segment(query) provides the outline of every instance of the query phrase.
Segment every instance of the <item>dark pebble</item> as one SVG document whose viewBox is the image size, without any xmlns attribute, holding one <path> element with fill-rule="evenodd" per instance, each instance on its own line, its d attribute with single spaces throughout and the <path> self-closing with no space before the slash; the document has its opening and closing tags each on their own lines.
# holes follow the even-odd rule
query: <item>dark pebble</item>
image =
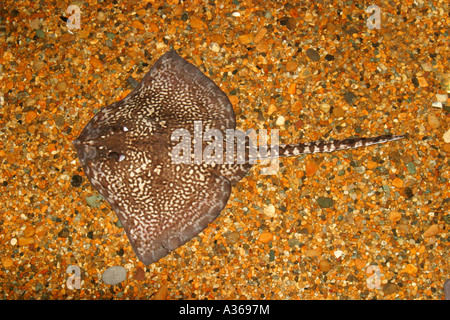
<svg viewBox="0 0 450 320">
<path fill-rule="evenodd" d="M 289 17 L 284 17 L 280 19 L 280 24 L 287 27 L 290 30 L 294 30 L 296 28 L 297 22 L 295 18 Z"/>
<path fill-rule="evenodd" d="M 58 115 L 55 119 L 55 124 L 59 127 L 60 127 L 64 126 L 65 122 L 65 120 L 64 116 L 59 115 L 59 117 Z"/>
<path fill-rule="evenodd" d="M 318 61 L 320 58 L 320 56 L 316 50 L 310 48 L 306 50 L 306 54 L 310 60 L 314 61 Z"/>
<path fill-rule="evenodd" d="M 39 29 L 38 29 L 34 31 L 36 32 L 35 33 L 38 38 L 44 38 L 45 36 L 45 32 L 43 30 Z"/>
<path fill-rule="evenodd" d="M 344 99 L 345 99 L 347 103 L 352 104 L 353 104 L 353 103 L 356 98 L 355 94 L 351 92 L 346 92 L 344 95 Z"/>
<path fill-rule="evenodd" d="M 382 288 L 384 289 L 382 289 L 385 294 L 391 294 L 397 291 L 398 288 L 396 284 L 392 283 L 388 283 Z"/>
<path fill-rule="evenodd" d="M 331 198 L 327 197 L 319 197 L 317 200 L 318 205 L 322 208 L 329 208 L 333 206 L 333 200 Z"/>
<path fill-rule="evenodd" d="M 74 175 L 73 177 L 72 175 L 71 183 L 72 187 L 78 187 L 82 185 L 82 181 L 83 181 L 82 177 L 79 175 Z"/>
<path fill-rule="evenodd" d="M 68 237 L 70 233 L 68 229 L 67 228 L 63 228 L 58 234 L 58 237 L 62 238 L 66 238 Z"/>
<path fill-rule="evenodd" d="M 330 54 L 327 54 L 325 57 L 326 60 L 329 61 L 330 61 L 334 60 L 334 56 Z"/>
<path fill-rule="evenodd" d="M 130 76 L 127 80 L 127 81 L 134 90 L 137 86 L 138 86 L 139 82 Z"/>
</svg>

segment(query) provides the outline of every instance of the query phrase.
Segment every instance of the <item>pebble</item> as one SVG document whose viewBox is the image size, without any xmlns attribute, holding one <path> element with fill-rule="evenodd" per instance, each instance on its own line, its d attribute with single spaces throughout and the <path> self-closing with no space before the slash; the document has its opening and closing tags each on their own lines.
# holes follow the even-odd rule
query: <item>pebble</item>
<svg viewBox="0 0 450 320">
<path fill-rule="evenodd" d="M 322 103 L 319 105 L 319 109 L 325 113 L 328 113 L 329 112 L 331 108 L 330 104 L 326 103 Z"/>
<path fill-rule="evenodd" d="M 344 255 L 344 252 L 341 250 L 337 250 L 333 252 L 333 253 L 336 258 L 339 258 Z"/>
<path fill-rule="evenodd" d="M 279 126 L 283 126 L 285 123 L 285 118 L 283 116 L 279 116 L 276 121 L 276 125 Z"/>
<path fill-rule="evenodd" d="M 418 269 L 417 267 L 412 264 L 407 264 L 403 270 L 403 272 L 407 273 L 411 275 L 413 275 L 417 273 Z"/>
<path fill-rule="evenodd" d="M 345 112 L 341 107 L 337 106 L 338 107 L 334 107 L 332 112 L 333 114 L 336 118 L 340 118 L 344 116 L 345 114 Z"/>
<path fill-rule="evenodd" d="M 108 39 L 113 40 L 116 36 L 116 34 L 111 32 L 107 32 L 106 35 Z"/>
<path fill-rule="evenodd" d="M 245 34 L 238 37 L 238 41 L 242 44 L 247 45 L 253 42 L 254 36 L 255 35 L 248 33 L 250 34 Z"/>
<path fill-rule="evenodd" d="M 259 236 L 258 241 L 263 242 L 261 243 L 266 243 L 270 241 L 272 241 L 273 237 L 272 233 L 268 232 L 265 232 L 263 233 Z"/>
<path fill-rule="evenodd" d="M 96 69 L 101 69 L 103 67 L 103 63 L 98 59 L 94 57 L 91 57 L 89 60 L 90 64 Z"/>
<path fill-rule="evenodd" d="M 34 18 L 36 19 L 31 20 L 29 24 L 30 28 L 35 29 L 33 30 L 38 29 L 39 29 L 40 25 L 40 19 L 38 18 Z"/>
<path fill-rule="evenodd" d="M 361 270 L 362 269 L 366 266 L 367 262 L 367 261 L 368 260 L 357 258 L 354 260 L 356 268 Z"/>
<path fill-rule="evenodd" d="M 93 207 L 97 208 L 103 200 L 103 197 L 100 195 L 92 195 L 94 196 L 86 197 L 85 199 L 87 203 L 90 207 Z"/>
<path fill-rule="evenodd" d="M 218 53 L 220 51 L 220 47 L 219 44 L 215 43 L 216 42 L 211 42 L 209 46 L 210 49 L 214 52 Z"/>
<path fill-rule="evenodd" d="M 424 77 L 417 77 L 418 82 L 419 86 L 424 87 L 428 87 L 428 83 Z"/>
<path fill-rule="evenodd" d="M 43 69 L 45 67 L 46 63 L 44 61 L 40 60 L 36 60 L 33 64 L 33 66 L 34 70 L 39 71 Z"/>
<path fill-rule="evenodd" d="M 143 23 L 138 20 L 135 20 L 131 22 L 131 26 L 132 26 L 137 29 L 140 30 L 144 31 L 145 29 L 145 25 L 144 27 Z"/>
<path fill-rule="evenodd" d="M 414 163 L 412 162 L 408 162 L 406 165 L 406 167 L 409 173 L 411 174 L 415 174 L 416 172 L 416 168 Z"/>
<path fill-rule="evenodd" d="M 264 27 L 260 29 L 259 30 L 256 34 L 253 41 L 256 44 L 260 43 L 266 34 L 267 34 L 268 30 L 268 29 Z"/>
<path fill-rule="evenodd" d="M 286 63 L 286 70 L 290 72 L 295 71 L 297 70 L 298 66 L 296 62 L 291 60 Z"/>
<path fill-rule="evenodd" d="M 240 233 L 236 231 L 232 232 L 226 236 L 227 244 L 232 245 L 236 243 L 239 239 L 240 235 Z"/>
<path fill-rule="evenodd" d="M 322 249 L 320 248 L 316 248 L 318 249 L 309 249 L 305 251 L 305 255 L 308 257 L 316 257 L 321 255 L 322 253 Z"/>
<path fill-rule="evenodd" d="M 58 233 L 58 237 L 62 238 L 66 238 L 69 237 L 70 233 L 71 232 L 67 229 L 69 228 L 64 228 Z"/>
<path fill-rule="evenodd" d="M 106 14 L 102 11 L 98 11 L 97 14 L 96 18 L 100 21 L 105 21 L 106 19 Z"/>
<path fill-rule="evenodd" d="M 424 71 L 425 71 L 429 72 L 433 70 L 433 68 L 432 64 L 428 63 L 429 62 L 425 62 L 421 64 L 422 67 Z"/>
<path fill-rule="evenodd" d="M 35 232 L 35 228 L 31 226 L 27 226 L 24 231 L 23 233 L 24 237 L 28 237 L 27 238 L 34 236 Z"/>
<path fill-rule="evenodd" d="M 311 71 L 309 69 L 305 68 L 304 67 L 300 73 L 299 72 L 299 76 L 301 79 L 305 79 L 310 77 L 311 75 Z"/>
<path fill-rule="evenodd" d="M 443 106 L 442 102 L 436 101 L 431 104 L 431 105 L 433 108 L 442 109 L 443 107 Z"/>
<path fill-rule="evenodd" d="M 30 112 L 29 110 L 25 116 L 25 121 L 28 125 L 29 124 L 37 117 L 37 112 L 34 110 L 30 110 Z"/>
<path fill-rule="evenodd" d="M 403 180 L 399 178 L 395 178 L 392 182 L 392 185 L 398 188 L 402 188 L 404 184 Z"/>
<path fill-rule="evenodd" d="M 67 83 L 65 81 L 61 81 L 57 83 L 56 88 L 58 91 L 63 92 L 67 90 Z"/>
<path fill-rule="evenodd" d="M 333 206 L 333 200 L 331 198 L 327 197 L 319 197 L 317 200 L 318 205 L 322 208 L 329 208 Z"/>
<path fill-rule="evenodd" d="M 329 61 L 330 61 L 334 60 L 334 56 L 330 54 L 327 54 L 325 57 L 326 60 Z"/>
<path fill-rule="evenodd" d="M 391 211 L 389 214 L 389 220 L 393 222 L 397 222 L 398 221 L 402 218 L 402 214 L 399 212 L 395 211 Z"/>
<path fill-rule="evenodd" d="M 63 115 L 59 115 L 55 118 L 55 122 L 56 126 L 60 127 L 64 126 L 65 122 L 65 117 Z"/>
<path fill-rule="evenodd" d="M 273 217 L 275 214 L 275 209 L 274 205 L 271 204 L 265 207 L 264 208 L 264 214 L 269 217 Z"/>
<path fill-rule="evenodd" d="M 434 129 L 436 129 L 440 127 L 441 125 L 439 118 L 433 113 L 429 113 L 427 118 L 428 122 L 429 125 Z"/>
<path fill-rule="evenodd" d="M 370 160 L 367 163 L 367 167 L 370 171 L 371 170 L 379 166 L 379 164 L 377 162 Z"/>
<path fill-rule="evenodd" d="M 4 268 L 11 268 L 9 267 L 13 266 L 13 260 L 9 257 L 2 257 L 1 260 L 1 262 Z"/>
<path fill-rule="evenodd" d="M 166 300 L 167 296 L 167 285 L 162 285 L 152 297 L 151 300 Z"/>
<path fill-rule="evenodd" d="M 268 110 L 268 115 L 270 115 L 276 111 L 277 109 L 276 105 L 274 104 L 270 104 Z"/>
<path fill-rule="evenodd" d="M 280 19 L 280 24 L 286 26 L 289 30 L 293 30 L 296 29 L 297 22 L 295 18 L 289 17 L 284 17 Z"/>
<path fill-rule="evenodd" d="M 211 36 L 211 42 L 214 42 L 218 44 L 218 45 L 222 45 L 224 43 L 225 39 L 222 35 L 218 34 L 214 34 L 212 35 Z"/>
<path fill-rule="evenodd" d="M 35 33 L 37 37 L 42 39 L 43 38 L 45 37 L 45 33 L 44 31 L 40 29 L 36 29 L 35 32 Z"/>
<path fill-rule="evenodd" d="M 398 224 L 397 226 L 399 229 L 400 230 L 405 233 L 409 233 L 411 229 L 411 227 L 407 224 Z"/>
<path fill-rule="evenodd" d="M 322 271 L 326 272 L 330 270 L 331 268 L 331 264 L 326 260 L 321 260 L 319 263 L 319 269 Z"/>
<path fill-rule="evenodd" d="M 446 102 L 448 98 L 448 94 L 437 94 L 435 95 L 438 102 L 444 103 Z"/>
<path fill-rule="evenodd" d="M 295 94 L 296 92 L 296 87 L 298 85 L 294 82 L 293 82 L 289 85 L 288 90 L 288 94 Z"/>
<path fill-rule="evenodd" d="M 205 30 L 206 28 L 206 24 L 200 19 L 196 17 L 192 17 L 190 20 L 190 24 L 193 29 L 200 30 Z"/>
<path fill-rule="evenodd" d="M 387 283 L 387 284 L 383 286 L 383 293 L 388 295 L 389 294 L 395 293 L 396 292 L 398 288 L 396 284 L 392 283 Z"/>
<path fill-rule="evenodd" d="M 78 187 L 82 185 L 83 179 L 80 175 L 74 175 L 73 177 L 72 175 L 71 183 L 72 187 Z"/>
<path fill-rule="evenodd" d="M 437 235 L 440 231 L 439 225 L 435 224 L 433 224 L 423 233 L 423 237 L 426 238 L 428 238 Z"/>
<path fill-rule="evenodd" d="M 450 129 L 446 131 L 443 136 L 443 139 L 445 143 L 450 143 Z"/>
<path fill-rule="evenodd" d="M 444 296 L 445 300 L 450 300 L 450 279 L 447 279 L 444 283 Z"/>
<path fill-rule="evenodd" d="M 265 41 L 261 41 L 261 42 L 257 44 L 256 49 L 259 52 L 267 52 L 269 49 L 269 42 Z"/>
<path fill-rule="evenodd" d="M 352 92 L 347 92 L 344 94 L 344 98 L 348 104 L 353 104 L 356 98 L 356 95 Z"/>
<path fill-rule="evenodd" d="M 24 246 L 29 245 L 34 243 L 34 238 L 30 237 L 19 237 L 17 242 L 19 246 Z"/>
<path fill-rule="evenodd" d="M 317 163 L 313 161 L 307 160 L 305 164 L 305 169 L 306 175 L 310 177 L 314 175 L 318 169 L 319 167 Z"/>
<path fill-rule="evenodd" d="M 444 152 L 449 153 L 450 153 L 450 143 L 447 143 L 443 145 L 443 148 Z"/>
<path fill-rule="evenodd" d="M 125 268 L 121 266 L 113 266 L 108 268 L 103 272 L 102 277 L 102 281 L 106 284 L 111 285 L 115 285 L 125 280 L 126 278 L 127 273 Z"/>
<path fill-rule="evenodd" d="M 314 62 L 319 60 L 320 58 L 320 56 L 316 50 L 310 48 L 306 50 L 306 54 L 308 58 L 312 61 L 314 61 Z"/>
<path fill-rule="evenodd" d="M 145 272 L 142 267 L 137 267 L 135 272 L 134 279 L 138 281 L 142 281 L 145 280 Z"/>
</svg>

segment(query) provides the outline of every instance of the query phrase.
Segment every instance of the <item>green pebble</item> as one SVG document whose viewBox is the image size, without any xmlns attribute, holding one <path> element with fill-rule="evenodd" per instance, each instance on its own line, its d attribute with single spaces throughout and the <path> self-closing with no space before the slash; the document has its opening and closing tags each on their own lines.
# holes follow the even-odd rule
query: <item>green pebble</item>
<svg viewBox="0 0 450 320">
<path fill-rule="evenodd" d="M 42 29 L 39 29 L 35 30 L 35 32 L 37 37 L 42 39 L 43 37 L 44 39 L 45 35 L 44 31 L 40 30 Z"/>
<path fill-rule="evenodd" d="M 317 200 L 318 205 L 322 208 L 329 208 L 333 206 L 333 200 L 331 198 L 327 197 L 319 197 Z"/>
<path fill-rule="evenodd" d="M 416 168 L 413 162 L 410 162 L 406 164 L 407 169 L 410 174 L 415 174 L 416 172 Z"/>
<path fill-rule="evenodd" d="M 86 197 L 85 199 L 87 203 L 90 207 L 97 207 L 99 206 L 103 199 L 103 197 L 99 195 L 92 195 L 94 196 Z"/>
<path fill-rule="evenodd" d="M 271 250 L 270 249 L 269 256 L 269 261 L 274 261 L 275 259 L 275 251 Z"/>
</svg>

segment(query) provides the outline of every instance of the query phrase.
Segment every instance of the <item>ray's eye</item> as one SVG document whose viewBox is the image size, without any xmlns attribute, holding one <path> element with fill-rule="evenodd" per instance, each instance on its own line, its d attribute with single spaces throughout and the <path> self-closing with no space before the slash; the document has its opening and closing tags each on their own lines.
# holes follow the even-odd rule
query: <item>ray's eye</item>
<svg viewBox="0 0 450 320">
<path fill-rule="evenodd" d="M 115 133 L 120 132 L 126 132 L 130 130 L 125 126 L 112 126 L 111 129 L 111 131 Z"/>
<path fill-rule="evenodd" d="M 118 152 L 111 152 L 108 154 L 108 158 L 111 158 L 119 161 L 120 162 L 124 160 L 126 158 L 125 155 L 117 153 Z"/>
<path fill-rule="evenodd" d="M 119 158 L 120 155 L 116 152 L 112 151 L 114 152 L 110 152 L 108 155 L 108 158 L 116 159 L 120 159 Z"/>
<path fill-rule="evenodd" d="M 108 157 L 114 159 L 118 160 L 120 158 L 120 154 L 116 152 L 110 152 L 108 155 Z"/>
</svg>

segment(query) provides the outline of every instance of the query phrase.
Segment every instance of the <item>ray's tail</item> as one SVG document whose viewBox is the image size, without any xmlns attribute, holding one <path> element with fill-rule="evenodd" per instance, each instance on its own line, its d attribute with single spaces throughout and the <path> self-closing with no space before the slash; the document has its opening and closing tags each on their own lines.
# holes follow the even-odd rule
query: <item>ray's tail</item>
<svg viewBox="0 0 450 320">
<path fill-rule="evenodd" d="M 342 140 L 328 141 L 316 141 L 312 142 L 295 144 L 279 145 L 277 153 L 276 149 L 271 151 L 276 151 L 265 155 L 261 154 L 258 155 L 258 159 L 271 159 L 279 157 L 286 157 L 297 156 L 303 154 L 309 154 L 331 152 L 348 149 L 352 149 L 361 147 L 365 147 L 386 142 L 398 140 L 405 138 L 405 135 L 381 135 L 381 136 L 365 138 L 351 138 Z"/>
</svg>

